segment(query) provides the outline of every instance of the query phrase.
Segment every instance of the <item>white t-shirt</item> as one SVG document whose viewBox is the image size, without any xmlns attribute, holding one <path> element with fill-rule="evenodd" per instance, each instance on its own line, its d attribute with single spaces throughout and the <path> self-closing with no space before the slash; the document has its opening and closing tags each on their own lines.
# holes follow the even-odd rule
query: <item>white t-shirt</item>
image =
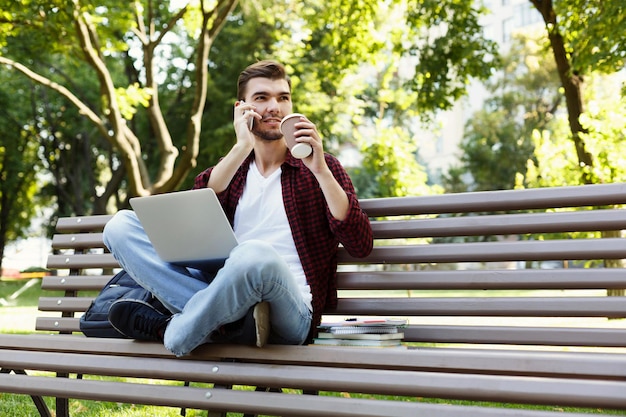
<svg viewBox="0 0 626 417">
<path fill-rule="evenodd" d="M 234 226 L 234 232 L 239 242 L 254 239 L 269 242 L 288 264 L 308 306 L 312 310 L 312 296 L 296 249 L 283 202 L 281 179 L 282 170 L 280 168 L 266 178 L 261 174 L 253 160 L 248 171 L 246 183 L 235 213 Z"/>
</svg>

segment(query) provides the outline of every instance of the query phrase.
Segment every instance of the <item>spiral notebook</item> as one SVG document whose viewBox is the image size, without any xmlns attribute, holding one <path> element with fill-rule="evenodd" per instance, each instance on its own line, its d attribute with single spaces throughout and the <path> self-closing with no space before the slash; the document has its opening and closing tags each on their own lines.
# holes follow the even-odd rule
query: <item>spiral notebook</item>
<svg viewBox="0 0 626 417">
<path fill-rule="evenodd" d="M 389 334 L 398 333 L 398 326 L 341 326 L 339 327 L 331 327 L 327 330 L 329 333 L 341 335 L 356 334 Z"/>
<path fill-rule="evenodd" d="M 352 318 L 337 322 L 327 322 L 323 323 L 318 327 L 321 331 L 333 334 L 343 335 L 352 334 L 389 334 L 398 333 L 400 328 L 406 327 L 407 320 L 403 319 L 360 319 Z"/>
<path fill-rule="evenodd" d="M 320 339 L 332 339 L 365 340 L 402 340 L 404 337 L 404 333 L 399 331 L 394 333 L 341 333 L 319 332 L 317 337 Z"/>
</svg>

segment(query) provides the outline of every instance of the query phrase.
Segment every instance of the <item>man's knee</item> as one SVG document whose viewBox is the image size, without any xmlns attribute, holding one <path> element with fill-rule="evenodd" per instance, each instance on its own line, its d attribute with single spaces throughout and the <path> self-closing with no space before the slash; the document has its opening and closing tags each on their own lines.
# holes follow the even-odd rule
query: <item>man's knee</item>
<svg viewBox="0 0 626 417">
<path fill-rule="evenodd" d="M 114 215 L 106 224 L 103 230 L 103 240 L 107 248 L 113 242 L 128 235 L 129 231 L 132 226 L 134 213 L 130 210 L 121 210 Z"/>
<path fill-rule="evenodd" d="M 238 246 L 231 255 L 231 261 L 236 262 L 239 268 L 250 271 L 257 271 L 259 275 L 267 277 L 274 276 L 277 271 L 282 271 L 286 266 L 285 262 L 282 258 L 269 243 L 259 240 L 251 240 L 243 243 Z"/>
</svg>

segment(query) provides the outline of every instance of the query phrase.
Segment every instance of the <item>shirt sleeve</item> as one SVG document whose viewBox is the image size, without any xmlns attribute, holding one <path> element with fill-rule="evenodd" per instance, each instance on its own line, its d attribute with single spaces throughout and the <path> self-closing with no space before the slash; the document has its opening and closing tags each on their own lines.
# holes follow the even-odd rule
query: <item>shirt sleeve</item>
<svg viewBox="0 0 626 417">
<path fill-rule="evenodd" d="M 353 184 L 348 174 L 335 157 L 327 156 L 327 162 L 335 177 L 348 196 L 349 204 L 348 216 L 343 220 L 338 220 L 332 216 L 329 209 L 327 214 L 331 229 L 340 242 L 348 252 L 352 256 L 359 258 L 366 257 L 371 253 L 373 246 L 373 235 L 369 218 L 365 212 L 361 209 Z"/>
<path fill-rule="evenodd" d="M 208 179 L 209 181 L 211 170 L 212 172 L 212 167 L 205 170 L 196 176 L 194 182 L 192 189 L 199 189 L 206 188 L 208 184 Z"/>
</svg>

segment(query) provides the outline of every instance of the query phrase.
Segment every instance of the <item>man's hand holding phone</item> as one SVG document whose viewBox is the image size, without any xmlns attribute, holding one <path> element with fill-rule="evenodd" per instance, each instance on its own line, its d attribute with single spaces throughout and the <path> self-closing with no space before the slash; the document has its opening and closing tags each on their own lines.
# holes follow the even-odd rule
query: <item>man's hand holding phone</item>
<svg viewBox="0 0 626 417">
<path fill-rule="evenodd" d="M 253 109 L 243 109 L 243 117 L 248 119 L 247 120 L 248 130 L 250 130 L 251 131 L 254 125 L 254 117 L 255 116 L 247 114 Z M 241 100 L 238 102 L 238 106 L 246 105 L 245 101 Z"/>
<path fill-rule="evenodd" d="M 251 131 L 254 125 L 254 117 L 252 116 L 251 115 L 248 119 L 248 129 Z M 245 115 L 248 113 L 246 112 L 243 114 Z"/>
<path fill-rule="evenodd" d="M 244 153 L 248 154 L 254 145 L 254 136 L 251 131 L 256 113 L 253 105 L 240 100 L 240 101 L 235 102 L 234 112 L 233 127 L 234 127 L 237 140 L 237 148 L 243 149 Z"/>
</svg>

